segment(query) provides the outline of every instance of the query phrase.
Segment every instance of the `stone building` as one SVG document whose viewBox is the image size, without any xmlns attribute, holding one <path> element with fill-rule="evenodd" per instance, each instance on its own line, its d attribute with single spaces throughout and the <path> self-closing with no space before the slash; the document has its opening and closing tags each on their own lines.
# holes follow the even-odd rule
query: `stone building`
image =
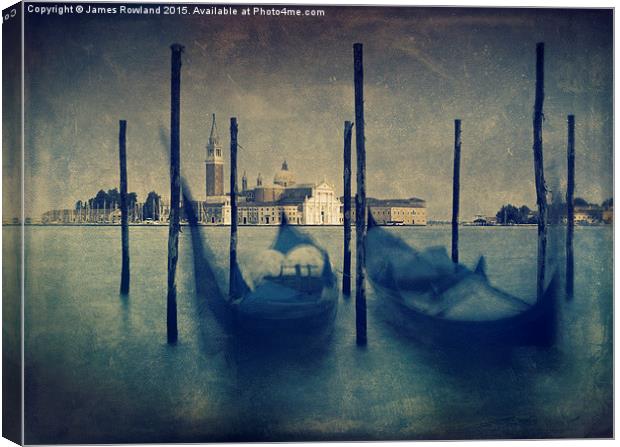
<svg viewBox="0 0 620 447">
<path fill-rule="evenodd" d="M 321 182 L 317 184 L 297 184 L 293 173 L 288 167 L 288 163 L 284 161 L 280 171 L 276 173 L 272 185 L 265 185 L 260 174 L 257 179 L 257 186 L 252 190 L 244 190 L 241 195 L 238 207 L 239 224 L 264 225 L 280 224 L 285 217 L 290 224 L 317 225 L 336 225 L 342 223 L 341 212 L 341 204 L 332 186 L 325 182 Z"/>
<path fill-rule="evenodd" d="M 303 211 L 303 223 L 307 225 L 337 225 L 342 223 L 341 204 L 339 197 L 336 194 L 333 187 L 326 182 L 323 181 L 316 185 L 305 185 L 307 189 L 305 191 L 309 194 L 304 194 L 304 198 L 302 203 Z"/>
<path fill-rule="evenodd" d="M 413 197 L 408 199 L 385 199 L 367 198 L 367 206 L 375 221 L 379 225 L 427 225 L 427 219 L 426 202 L 421 199 Z M 352 223 L 355 224 L 355 199 L 352 197 Z"/>
<path fill-rule="evenodd" d="M 199 222 L 208 224 L 225 225 L 230 225 L 231 214 L 230 197 L 228 196 L 224 196 L 221 201 L 214 202 L 206 201 L 196 201 L 192 202 L 192 206 Z"/>
<path fill-rule="evenodd" d="M 247 202 L 238 206 L 238 223 L 241 225 L 277 225 L 281 223 L 285 217 L 290 224 L 298 224 L 302 223 L 302 211 L 299 206 L 295 204 L 276 203 Z"/>
</svg>

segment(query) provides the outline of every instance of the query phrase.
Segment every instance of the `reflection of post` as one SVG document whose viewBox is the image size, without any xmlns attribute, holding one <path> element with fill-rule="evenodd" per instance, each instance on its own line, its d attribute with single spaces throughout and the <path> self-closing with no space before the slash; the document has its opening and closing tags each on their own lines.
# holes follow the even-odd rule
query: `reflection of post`
<svg viewBox="0 0 620 447">
<path fill-rule="evenodd" d="M 237 133 L 238 135 L 237 119 L 233 116 L 230 121 L 231 147 L 230 145 L 231 155 L 230 188 L 231 214 L 231 224 L 229 270 L 229 295 L 231 299 L 237 298 L 236 281 L 237 281 L 236 274 L 237 270 L 236 266 L 237 260 L 237 198 Z"/>
<path fill-rule="evenodd" d="M 453 262 L 458 263 L 459 256 L 458 255 L 458 228 L 459 206 L 460 184 L 460 164 L 461 142 L 461 120 L 457 119 L 454 121 L 455 127 L 454 152 L 453 181 L 453 198 L 452 221 L 452 248 L 451 253 Z"/>
<path fill-rule="evenodd" d="M 575 177 L 575 141 L 574 132 L 575 120 L 574 115 L 568 115 L 568 132 L 567 155 L 567 193 L 566 197 L 567 205 L 567 224 L 566 247 L 566 288 L 567 298 L 572 298 L 574 291 L 574 265 L 573 246 L 574 224 L 574 199 Z"/>
<path fill-rule="evenodd" d="M 356 143 L 357 167 L 356 222 L 356 336 L 357 344 L 362 346 L 367 344 L 367 326 L 365 286 L 365 255 L 366 219 L 365 171 L 366 169 L 365 148 L 364 121 L 363 78 L 363 47 L 362 43 L 355 43 L 354 48 L 354 81 L 355 103 Z"/>
<path fill-rule="evenodd" d="M 542 133 L 544 90 L 544 43 L 537 43 L 536 52 L 536 84 L 535 103 L 533 121 L 533 145 L 535 176 L 536 191 L 538 210 L 538 227 L 537 274 L 537 299 L 541 300 L 544 293 L 546 253 L 546 241 L 547 237 L 546 226 L 547 209 L 546 194 L 546 186 L 544 178 L 543 148 Z"/>
<path fill-rule="evenodd" d="M 351 251 L 350 247 L 351 237 L 351 148 L 352 128 L 353 124 L 349 121 L 345 121 L 344 126 L 344 170 L 343 174 L 344 186 L 343 204 L 344 236 L 343 280 L 342 291 L 344 296 L 350 296 L 351 290 Z"/>
<path fill-rule="evenodd" d="M 129 243 L 128 222 L 127 195 L 127 180 L 126 157 L 126 120 L 119 120 L 119 151 L 120 173 L 120 198 L 121 220 L 122 264 L 120 294 L 128 294 L 130 283 Z"/>
<path fill-rule="evenodd" d="M 170 173 L 171 189 L 169 219 L 168 264 L 167 324 L 167 337 L 168 343 L 176 343 L 178 337 L 176 291 L 176 269 L 178 258 L 178 238 L 180 222 L 180 96 L 181 57 L 184 47 L 178 44 L 172 44 L 171 49 L 171 114 Z"/>
</svg>

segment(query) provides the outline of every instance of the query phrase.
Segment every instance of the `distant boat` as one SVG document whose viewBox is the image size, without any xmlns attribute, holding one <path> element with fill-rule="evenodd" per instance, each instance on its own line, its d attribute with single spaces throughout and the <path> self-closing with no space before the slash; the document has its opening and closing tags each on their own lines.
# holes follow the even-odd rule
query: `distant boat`
<svg viewBox="0 0 620 447">
<path fill-rule="evenodd" d="M 268 334 L 280 333 L 285 336 L 302 335 L 306 336 L 318 331 L 322 331 L 332 326 L 336 314 L 338 293 L 335 276 L 327 253 L 308 236 L 284 222 L 279 228 L 277 237 L 271 249 L 261 255 L 261 265 L 254 269 L 254 277 L 248 274 L 245 279 L 240 270 L 235 276 L 237 280 L 236 289 L 241 297 L 231 302 L 237 325 L 247 331 Z"/>
<path fill-rule="evenodd" d="M 555 277 L 542 299 L 533 304 L 495 288 L 489 282 L 485 274 L 484 258 L 481 258 L 474 272 L 461 264 L 453 264 L 444 247 L 417 251 L 390 232 L 377 226 L 370 216 L 366 250 L 368 278 L 381 300 L 378 308 L 384 311 L 389 320 L 407 333 L 421 339 L 435 343 L 468 344 L 550 345 L 553 341 L 555 332 Z"/>
</svg>

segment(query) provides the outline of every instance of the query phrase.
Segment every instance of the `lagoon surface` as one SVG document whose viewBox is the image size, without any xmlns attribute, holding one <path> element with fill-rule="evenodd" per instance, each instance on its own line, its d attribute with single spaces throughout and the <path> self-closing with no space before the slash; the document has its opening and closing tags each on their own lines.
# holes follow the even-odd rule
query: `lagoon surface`
<svg viewBox="0 0 620 447">
<path fill-rule="evenodd" d="M 28 226 L 25 235 L 25 443 L 199 442 L 257 440 L 266 441 L 608 437 L 612 435 L 613 237 L 612 227 L 577 227 L 575 233 L 575 297 L 570 301 L 559 297 L 559 337 L 552 349 L 519 347 L 493 359 L 475 349 L 465 354 L 436 346 L 419 345 L 376 316 L 382 300 L 368 287 L 368 347 L 360 348 L 355 345 L 354 299 L 341 298 L 334 331 L 330 339 L 293 346 L 256 349 L 226 333 L 196 297 L 189 228 L 180 235 L 180 258 L 177 272 L 179 343 L 173 347 L 166 344 L 166 304 L 167 226 L 130 227 L 131 293 L 127 298 L 119 298 L 120 264 L 120 227 L 72 226 Z M 460 261 L 473 269 L 480 255 L 486 256 L 488 277 L 495 286 L 533 302 L 536 289 L 536 227 L 462 227 L 460 234 Z M 238 253 L 243 267 L 257 261 L 261 250 L 269 247 L 276 233 L 276 227 L 240 227 Z M 389 228 L 417 248 L 450 244 L 450 226 Z M 201 227 L 202 236 L 213 252 L 223 288 L 227 286 L 229 227 Z M 342 271 L 342 227 L 301 227 L 328 251 L 336 270 Z M 4 226 L 4 238 L 17 237 L 20 228 Z M 563 236 L 555 240 L 563 252 Z"/>
</svg>

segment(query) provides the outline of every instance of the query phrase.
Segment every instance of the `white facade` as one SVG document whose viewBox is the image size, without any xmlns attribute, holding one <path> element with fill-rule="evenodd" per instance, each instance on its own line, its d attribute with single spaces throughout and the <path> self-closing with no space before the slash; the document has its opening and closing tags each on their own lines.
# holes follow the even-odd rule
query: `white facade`
<svg viewBox="0 0 620 447">
<path fill-rule="evenodd" d="M 340 200 L 336 195 L 334 189 L 327 182 L 322 182 L 317 185 L 312 185 L 312 195 L 304 199 L 302 207 L 303 216 L 302 221 L 304 225 L 337 225 L 342 222 L 341 213 L 341 204 Z"/>
</svg>

